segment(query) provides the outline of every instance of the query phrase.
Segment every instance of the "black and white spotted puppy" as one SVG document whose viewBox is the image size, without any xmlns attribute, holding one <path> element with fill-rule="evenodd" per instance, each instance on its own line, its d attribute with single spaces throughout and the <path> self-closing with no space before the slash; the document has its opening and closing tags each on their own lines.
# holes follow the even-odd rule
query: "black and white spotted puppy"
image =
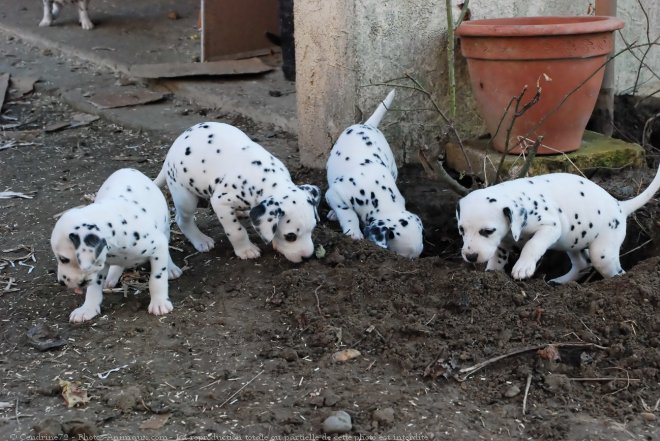
<svg viewBox="0 0 660 441">
<path fill-rule="evenodd" d="M 423 226 L 419 217 L 405 209 L 405 200 L 396 186 L 397 170 L 395 160 L 389 145 L 383 134 L 377 127 L 390 106 L 395 94 L 393 89 L 365 123 L 350 126 L 338 138 L 331 151 L 326 165 L 329 188 L 324 197 L 332 210 L 328 215 L 329 220 L 338 220 L 344 233 L 357 241 L 366 237 L 381 247 L 389 249 L 400 255 L 410 258 L 417 258 L 423 250 Z"/>
<path fill-rule="evenodd" d="M 314 185 L 295 185 L 283 163 L 237 128 L 227 124 L 215 122 L 199 123 L 188 129 L 177 138 L 169 150 L 162 169 L 155 182 L 160 188 L 167 184 L 176 208 L 176 221 L 181 231 L 198 251 L 208 251 L 214 247 L 214 240 L 201 232 L 194 221 L 194 214 L 199 198 L 208 199 L 233 247 L 235 254 L 243 260 L 260 257 L 260 248 L 251 242 L 245 229 L 239 221 L 237 216 L 248 210 L 252 225 L 266 243 L 272 242 L 273 248 L 292 262 L 299 262 L 312 255 L 314 248 L 312 233 L 317 221 L 317 209 L 320 199 L 320 189 Z"/>
<path fill-rule="evenodd" d="M 486 270 L 504 270 L 512 244 L 516 242 L 524 243 L 519 258 L 513 267 L 512 276 L 516 279 L 526 279 L 534 274 L 538 261 L 548 249 L 566 251 L 573 265 L 569 272 L 560 277 L 550 280 L 551 283 L 561 284 L 576 280 L 593 266 L 604 278 L 623 274 L 619 259 L 619 252 L 626 233 L 626 218 L 650 200 L 660 187 L 660 170 L 646 190 L 634 198 L 626 201 L 618 201 L 596 184 L 580 176 L 563 173 L 551 174 L 513 180 L 472 192 L 458 201 L 456 213 L 459 232 L 463 239 L 462 256 L 467 262 L 480 263 L 487 262 Z"/>
<path fill-rule="evenodd" d="M 149 261 L 151 268 L 149 287 L 151 301 L 147 311 L 155 315 L 163 315 L 174 309 L 168 297 L 168 279 L 178 278 L 182 272 L 172 261 L 168 248 L 170 234 L 168 208 L 163 194 L 148 177 L 133 169 L 122 169 L 113 173 L 100 187 L 93 204 L 66 211 L 56 223 L 51 236 L 51 246 L 58 262 L 58 279 L 61 284 L 73 289 L 78 294 L 82 294 L 82 289 L 86 288 L 85 303 L 70 314 L 70 322 L 81 322 L 89 320 L 99 314 L 102 300 L 102 289 L 115 287 L 124 269 Z"/>
<path fill-rule="evenodd" d="M 43 0 L 43 17 L 38 26 L 45 27 L 50 26 L 58 16 L 62 8 L 64 3 L 73 3 L 77 4 L 80 24 L 84 30 L 91 30 L 94 26 L 88 15 L 88 10 L 89 0 Z"/>
</svg>

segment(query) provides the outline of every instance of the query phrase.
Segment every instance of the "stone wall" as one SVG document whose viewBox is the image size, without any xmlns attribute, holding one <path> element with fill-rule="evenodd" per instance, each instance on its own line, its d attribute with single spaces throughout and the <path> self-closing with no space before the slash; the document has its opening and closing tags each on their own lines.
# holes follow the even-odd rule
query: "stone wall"
<svg viewBox="0 0 660 441">
<path fill-rule="evenodd" d="M 344 127 L 367 118 L 392 87 L 386 83 L 399 85 L 393 107 L 381 125 L 400 163 L 415 162 L 419 147 L 424 145 L 437 149 L 444 145 L 446 126 L 425 95 L 412 89 L 414 78 L 430 93 L 433 100 L 446 112 L 447 106 L 446 13 L 444 0 L 295 0 L 294 7 L 296 38 L 297 98 L 300 152 L 303 165 L 322 168 L 334 141 Z M 510 16 L 555 15 L 586 15 L 591 2 L 587 0 L 526 1 L 502 0 L 497 1 L 473 0 L 469 3 L 473 19 Z M 456 126 L 464 137 L 478 136 L 485 132 L 472 99 L 465 62 L 457 51 L 455 63 L 458 87 Z M 625 39 L 634 41 L 645 26 L 644 16 L 634 0 L 619 1 L 619 16 L 626 21 Z M 630 87 L 634 81 L 639 63 L 631 56 L 621 56 L 617 61 L 616 88 L 620 91 Z M 660 26 L 660 0 L 642 0 L 651 18 L 651 33 L 657 36 Z M 656 46 L 646 61 L 660 73 L 660 48 Z M 459 9 L 454 6 L 454 16 L 458 17 Z M 624 47 L 620 38 L 617 47 Z"/>
</svg>

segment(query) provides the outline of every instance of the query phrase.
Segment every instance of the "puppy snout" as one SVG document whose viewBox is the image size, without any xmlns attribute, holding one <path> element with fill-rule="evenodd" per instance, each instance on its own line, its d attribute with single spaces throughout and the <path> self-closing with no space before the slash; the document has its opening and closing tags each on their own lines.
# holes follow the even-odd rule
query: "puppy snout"
<svg viewBox="0 0 660 441">
<path fill-rule="evenodd" d="M 78 286 L 81 288 L 85 287 L 87 285 L 88 281 L 86 280 L 82 280 L 79 284 Z"/>
<path fill-rule="evenodd" d="M 467 253 L 466 252 L 465 257 L 468 262 L 475 263 L 478 259 L 478 253 Z"/>
<path fill-rule="evenodd" d="M 64 280 L 61 280 L 60 278 L 59 283 L 61 286 L 66 286 L 66 282 L 65 284 Z"/>
</svg>

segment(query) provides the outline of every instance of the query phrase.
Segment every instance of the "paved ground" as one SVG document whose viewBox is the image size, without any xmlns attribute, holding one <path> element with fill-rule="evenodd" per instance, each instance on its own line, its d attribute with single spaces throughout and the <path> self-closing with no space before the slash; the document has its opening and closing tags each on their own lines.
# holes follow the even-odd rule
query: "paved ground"
<svg viewBox="0 0 660 441">
<path fill-rule="evenodd" d="M 6 35 L 1 44 L 9 43 L 10 51 L 16 51 L 13 58 L 3 57 L 0 63 L 1 70 L 24 69 L 38 74 L 36 65 L 28 65 L 12 39 L 19 39 L 27 44 L 41 49 L 41 54 L 62 54 L 69 59 L 86 61 L 117 75 L 125 74 L 132 64 L 172 62 L 186 63 L 196 61 L 201 53 L 198 28 L 199 3 L 188 0 L 134 0 L 129 3 L 113 0 L 95 0 L 91 3 L 90 15 L 96 26 L 92 31 L 83 31 L 77 23 L 77 13 L 74 7 L 67 6 L 52 27 L 44 28 L 37 27 L 43 11 L 39 0 L 28 1 L 0 0 L 0 31 Z M 295 84 L 285 80 L 279 69 L 265 75 L 227 79 L 192 79 L 151 83 L 175 92 L 177 96 L 195 105 L 238 114 L 262 124 L 273 124 L 276 128 L 295 133 L 297 126 L 295 112 Z M 76 107 L 88 110 L 78 97 L 75 88 L 82 90 L 91 84 L 103 88 L 112 88 L 117 79 L 111 74 L 108 81 L 96 75 L 91 78 L 84 72 L 71 72 L 70 62 L 54 61 L 45 63 L 44 76 L 38 76 L 63 92 L 62 96 Z M 143 107 L 128 113 L 128 125 L 144 124 L 152 128 L 162 116 Z M 110 119 L 127 112 L 105 112 Z M 169 11 L 175 11 L 180 18 L 176 20 L 168 18 Z M 167 122 L 165 128 L 172 126 L 178 131 L 177 122 Z"/>
</svg>

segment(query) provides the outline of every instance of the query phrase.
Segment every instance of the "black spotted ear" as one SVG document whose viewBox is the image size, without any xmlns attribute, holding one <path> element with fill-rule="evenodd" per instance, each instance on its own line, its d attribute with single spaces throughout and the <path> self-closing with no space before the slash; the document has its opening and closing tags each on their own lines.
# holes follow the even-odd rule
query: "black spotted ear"
<svg viewBox="0 0 660 441">
<path fill-rule="evenodd" d="M 265 242 L 268 243 L 273 240 L 280 218 L 284 215 L 284 211 L 280 208 L 278 203 L 273 200 L 273 198 L 268 198 L 257 205 L 250 210 L 249 215 L 252 225 Z"/>
<path fill-rule="evenodd" d="M 95 258 L 98 258 L 101 253 L 107 244 L 106 240 L 96 235 L 96 234 L 91 233 L 86 235 L 83 240 L 86 245 L 95 249 Z"/>
<path fill-rule="evenodd" d="M 76 249 L 80 247 L 81 241 L 79 235 L 75 233 L 70 233 L 69 235 L 69 239 L 71 240 L 73 244 Z"/>
<path fill-rule="evenodd" d="M 320 220 L 318 213 L 318 208 L 320 204 L 321 198 L 321 192 L 320 188 L 314 185 L 308 184 L 303 184 L 298 186 L 302 190 L 308 193 L 308 203 L 313 206 L 316 220 L 318 223 Z"/>
<path fill-rule="evenodd" d="M 384 225 L 378 225 L 373 223 L 365 228 L 364 234 L 366 238 L 382 248 L 388 249 L 388 241 L 394 239 L 394 234 L 393 229 Z"/>
<path fill-rule="evenodd" d="M 527 210 L 521 207 L 518 211 L 513 211 L 508 207 L 503 207 L 503 213 L 505 217 L 506 217 L 510 224 L 510 228 L 512 236 L 515 241 L 519 240 L 522 233 L 522 229 L 527 225 L 527 217 L 528 215 Z"/>
</svg>

